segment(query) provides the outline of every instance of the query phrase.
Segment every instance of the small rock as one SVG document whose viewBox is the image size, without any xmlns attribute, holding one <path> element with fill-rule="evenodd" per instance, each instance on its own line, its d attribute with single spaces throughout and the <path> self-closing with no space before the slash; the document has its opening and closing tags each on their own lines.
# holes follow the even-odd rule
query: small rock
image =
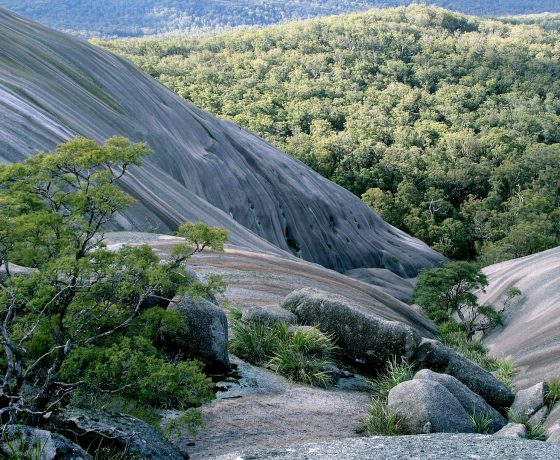
<svg viewBox="0 0 560 460">
<path fill-rule="evenodd" d="M 543 406 L 533 415 L 529 418 L 528 423 L 528 424 L 532 426 L 541 425 L 545 422 L 549 412 L 549 410 L 547 406 Z"/>
<path fill-rule="evenodd" d="M 194 301 L 190 296 L 176 296 L 169 305 L 168 310 L 180 312 L 186 319 L 188 324 L 188 333 L 186 339 L 173 344 L 190 356 L 201 359 L 211 370 L 226 371 L 230 368 L 228 349 L 228 327 L 227 316 L 221 308 L 206 300 Z"/>
<path fill-rule="evenodd" d="M 306 288 L 293 292 L 287 296 L 282 305 L 296 315 L 300 323 L 318 327 L 321 331 L 334 335 L 336 339 L 336 345 L 340 347 L 341 353 L 358 362 L 379 369 L 384 368 L 388 360 L 396 356 L 408 359 L 413 355 L 420 340 L 419 336 L 414 329 L 402 323 L 385 320 L 372 313 L 351 304 L 346 298 L 311 288 Z"/>
<path fill-rule="evenodd" d="M 420 368 L 427 368 L 436 372 L 452 375 L 468 387 L 475 393 L 484 398 L 486 402 L 499 411 L 505 413 L 514 400 L 514 396 L 510 389 L 488 372 L 483 369 L 479 366 L 447 347 L 437 340 L 423 339 L 412 359 Z"/>
<path fill-rule="evenodd" d="M 526 421 L 539 411 L 545 404 L 546 396 L 548 392 L 548 384 L 541 382 L 531 387 L 518 392 L 510 409 L 518 414 Z"/>
<path fill-rule="evenodd" d="M 501 429 L 507 424 L 507 420 L 497 411 L 493 408 L 481 397 L 473 392 L 469 388 L 454 377 L 449 375 L 436 373 L 428 369 L 423 369 L 414 376 L 414 380 L 421 379 L 433 381 L 441 384 L 458 400 L 467 413 L 472 415 L 474 413 L 481 414 L 487 417 L 491 420 L 491 424 L 490 429 L 492 433 Z"/>
<path fill-rule="evenodd" d="M 497 436 L 517 438 L 526 439 L 528 435 L 527 429 L 524 424 L 512 423 L 508 423 L 507 425 L 493 435 Z"/>
<path fill-rule="evenodd" d="M 391 390 L 388 397 L 388 409 L 397 416 L 401 428 L 405 434 L 424 434 L 440 432 L 453 433 L 473 433 L 473 426 L 470 417 L 455 397 L 442 385 L 434 381 L 418 379 L 404 382 L 398 385 Z"/>
<path fill-rule="evenodd" d="M 245 322 L 259 321 L 267 325 L 272 326 L 280 322 L 284 322 L 293 325 L 297 324 L 297 317 L 292 313 L 285 309 L 278 306 L 269 306 L 265 307 L 253 307 L 243 310 L 241 319 Z"/>
<path fill-rule="evenodd" d="M 74 410 L 66 410 L 59 414 L 54 422 L 57 432 L 63 434 L 78 444 L 89 449 L 93 446 L 97 449 L 104 447 L 127 453 L 131 458 L 140 458 L 144 460 L 157 460 L 161 459 L 174 460 L 183 460 L 189 457 L 182 454 L 159 433 L 146 423 L 129 415 L 121 414 L 111 414 L 95 411 L 72 409 Z"/>
<path fill-rule="evenodd" d="M 20 425 L 9 425 L 2 428 L 2 437 L 0 441 L 0 454 L 5 454 L 7 458 L 31 458 L 39 460 L 92 460 L 92 457 L 83 449 L 68 439 L 56 433 L 32 427 Z M 40 449 L 40 458 L 36 454 L 35 449 Z M 23 449 L 20 449 L 23 443 Z"/>
<path fill-rule="evenodd" d="M 547 439 L 547 442 L 558 444 L 560 445 L 560 425 L 556 424 L 549 429 L 549 435 Z"/>
</svg>

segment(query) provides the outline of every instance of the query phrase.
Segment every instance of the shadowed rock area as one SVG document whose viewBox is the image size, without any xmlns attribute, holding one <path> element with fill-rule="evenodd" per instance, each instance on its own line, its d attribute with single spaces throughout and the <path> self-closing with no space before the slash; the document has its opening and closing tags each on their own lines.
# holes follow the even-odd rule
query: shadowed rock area
<svg viewBox="0 0 560 460">
<path fill-rule="evenodd" d="M 281 152 L 263 140 L 231 123 L 218 119 L 188 104 L 126 60 L 72 37 L 50 30 L 0 8 L 0 161 L 17 162 L 39 150 L 52 150 L 56 144 L 80 134 L 101 142 L 114 135 L 123 135 L 133 140 L 147 142 L 155 152 L 140 169 L 136 168 L 125 180 L 124 188 L 138 199 L 138 205 L 121 220 L 120 225 L 131 229 L 164 231 L 175 228 L 179 222 L 199 220 L 229 228 L 232 243 L 250 248 L 273 251 L 279 248 L 303 258 L 340 271 L 356 268 L 384 266 L 403 277 L 415 276 L 419 268 L 435 265 L 442 257 L 419 241 L 390 226 L 351 193 L 323 178 L 295 159 Z"/>
</svg>

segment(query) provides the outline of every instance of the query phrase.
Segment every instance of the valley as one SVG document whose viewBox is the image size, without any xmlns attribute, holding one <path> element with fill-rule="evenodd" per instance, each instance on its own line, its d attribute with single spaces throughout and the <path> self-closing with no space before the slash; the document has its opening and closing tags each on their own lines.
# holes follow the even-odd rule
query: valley
<svg viewBox="0 0 560 460">
<path fill-rule="evenodd" d="M 42 460 L 305 458 L 417 458 L 560 459 L 560 305 L 560 54 L 556 14 L 529 15 L 555 6 L 555 2 L 504 2 L 491 8 L 479 1 L 440 2 L 442 6 L 478 15 L 527 15 L 495 19 L 470 16 L 434 6 L 419 5 L 362 12 L 377 2 L 302 2 L 235 2 L 227 23 L 222 2 L 189 2 L 188 22 L 167 10 L 178 5 L 158 3 L 159 20 L 145 21 L 154 3 L 102 2 L 66 27 L 67 4 L 17 4 L 32 20 L 2 7 L 16 5 L 0 1 L 0 420 L 0 458 Z M 89 41 L 37 23 L 33 18 L 81 36 L 127 36 L 166 32 L 176 28 L 212 29 L 212 36 Z M 307 20 L 216 35 L 222 29 L 299 20 Z"/>
</svg>

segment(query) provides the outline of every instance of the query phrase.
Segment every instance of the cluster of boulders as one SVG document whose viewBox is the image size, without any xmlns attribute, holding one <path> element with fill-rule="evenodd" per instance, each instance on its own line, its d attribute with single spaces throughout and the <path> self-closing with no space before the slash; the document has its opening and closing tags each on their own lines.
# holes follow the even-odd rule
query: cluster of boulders
<svg viewBox="0 0 560 460">
<path fill-rule="evenodd" d="M 333 334 L 345 356 L 361 364 L 363 369 L 375 372 L 383 369 L 389 359 L 397 357 L 414 364 L 419 370 L 412 380 L 398 384 L 388 395 L 388 409 L 397 416 L 402 431 L 407 434 L 417 434 L 441 432 L 460 433 L 471 433 L 481 429 L 474 421 L 484 422 L 487 426 L 482 428 L 487 432 L 502 436 L 527 437 L 527 427 L 543 424 L 551 409 L 547 401 L 548 387 L 542 383 L 514 395 L 512 391 L 492 374 L 436 340 L 422 337 L 412 328 L 402 323 L 384 320 L 362 306 L 351 304 L 344 298 L 314 289 L 306 288 L 290 293 L 281 306 L 294 314 L 299 324 L 317 325 L 323 332 Z M 509 423 L 505 416 L 509 413 L 520 413 L 515 419 L 524 423 Z M 551 430 L 549 440 L 560 439 L 560 426 L 555 430 Z"/>
</svg>

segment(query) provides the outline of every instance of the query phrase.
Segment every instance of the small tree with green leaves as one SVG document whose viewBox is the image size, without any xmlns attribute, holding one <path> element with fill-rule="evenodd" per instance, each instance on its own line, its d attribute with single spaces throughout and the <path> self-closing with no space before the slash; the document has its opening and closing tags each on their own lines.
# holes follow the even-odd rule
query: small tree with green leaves
<svg viewBox="0 0 560 460">
<path fill-rule="evenodd" d="M 421 305 L 431 319 L 440 324 L 453 321 L 456 316 L 462 325 L 469 340 L 473 338 L 474 334 L 479 331 L 486 332 L 502 322 L 500 313 L 490 306 L 479 304 L 475 291 L 484 289 L 488 284 L 487 278 L 477 264 L 461 261 L 456 262 L 449 262 L 440 267 L 422 271 L 413 292 L 413 302 Z"/>
<path fill-rule="evenodd" d="M 189 257 L 207 247 L 222 250 L 228 232 L 201 224 L 182 225 L 179 232 L 189 240 L 173 249 L 168 259 L 162 262 L 148 246 L 124 247 L 117 251 L 110 251 L 105 248 L 103 230 L 116 214 L 124 211 L 134 200 L 117 186 L 133 164 L 137 166 L 150 151 L 145 144 L 134 144 L 123 138 L 111 138 L 103 146 L 84 138 L 77 138 L 59 146 L 54 154 L 38 154 L 19 164 L 0 166 L 0 349 L 4 356 L 0 360 L 0 416 L 2 423 L 40 425 L 78 392 L 116 395 L 158 408 L 184 408 L 194 406 L 212 398 L 211 381 L 202 374 L 200 364 L 167 354 L 158 348 L 158 330 L 153 324 L 148 331 L 142 321 L 156 319 L 169 331 L 187 331 L 179 315 L 157 308 L 158 301 L 169 301 L 174 294 L 191 291 L 198 295 L 211 289 L 187 273 L 184 263 Z M 14 264 L 29 267 L 22 276 L 14 271 Z"/>
</svg>

